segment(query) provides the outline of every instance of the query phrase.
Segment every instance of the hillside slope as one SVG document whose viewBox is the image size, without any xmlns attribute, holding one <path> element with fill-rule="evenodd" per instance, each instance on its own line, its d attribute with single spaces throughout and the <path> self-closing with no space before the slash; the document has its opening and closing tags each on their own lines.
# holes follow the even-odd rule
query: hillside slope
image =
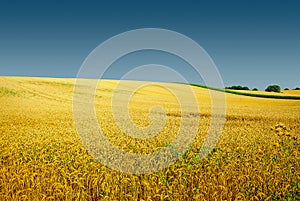
<svg viewBox="0 0 300 201">
<path fill-rule="evenodd" d="M 0 77 L 0 200 L 150 200 L 251 200 L 255 199 L 274 200 L 298 200 L 299 196 L 300 142 L 300 100 L 267 99 L 243 96 L 225 93 L 226 111 L 224 128 L 216 146 L 207 158 L 199 159 L 198 155 L 203 148 L 202 143 L 209 129 L 212 121 L 210 90 L 197 87 L 190 88 L 195 94 L 199 110 L 187 106 L 187 113 L 182 113 L 181 108 L 184 104 L 192 106 L 193 94 L 189 94 L 181 84 L 169 83 L 156 83 L 129 81 L 124 81 L 121 87 L 118 86 L 119 81 L 109 80 L 100 81 L 95 92 L 94 106 L 98 124 L 111 144 L 123 151 L 136 154 L 147 154 L 161 150 L 166 147 L 178 137 L 177 133 L 181 128 L 185 135 L 189 137 L 191 129 L 197 128 L 197 134 L 186 153 L 180 155 L 179 160 L 166 168 L 149 174 L 133 175 L 113 170 L 98 161 L 86 150 L 78 133 L 74 122 L 73 97 L 75 79 L 15 77 Z M 116 117 L 120 118 L 125 127 L 132 124 L 142 129 L 165 121 L 160 130 L 153 127 L 142 134 L 146 135 L 153 131 L 158 132 L 146 139 L 140 139 L 132 137 L 118 127 Z M 182 114 L 189 120 L 187 129 L 182 129 Z M 113 100 L 121 95 L 131 96 L 129 103 L 122 99 Z M 108 159 L 113 162 L 118 156 L 111 153 Z M 218 109 L 222 106 L 219 98 L 214 108 Z M 132 85 L 141 84 L 139 89 L 132 91 Z M 125 118 L 123 111 L 128 112 L 130 119 Z M 116 107 L 116 116 L 112 112 L 112 107 Z M 135 169 L 140 164 L 129 164 Z M 126 164 L 130 161 L 123 159 L 122 163 Z M 87 128 L 87 138 L 91 134 Z M 163 109 L 154 109 L 158 105 Z M 172 91 L 177 92 L 176 96 Z"/>
</svg>

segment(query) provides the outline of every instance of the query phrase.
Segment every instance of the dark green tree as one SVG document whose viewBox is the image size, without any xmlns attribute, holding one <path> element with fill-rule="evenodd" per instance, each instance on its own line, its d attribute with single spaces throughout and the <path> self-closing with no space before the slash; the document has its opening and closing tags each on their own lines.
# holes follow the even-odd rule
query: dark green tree
<svg viewBox="0 0 300 201">
<path fill-rule="evenodd" d="M 280 92 L 281 90 L 280 86 L 276 85 L 272 85 L 268 86 L 265 90 L 265 91 L 270 92 Z"/>
</svg>

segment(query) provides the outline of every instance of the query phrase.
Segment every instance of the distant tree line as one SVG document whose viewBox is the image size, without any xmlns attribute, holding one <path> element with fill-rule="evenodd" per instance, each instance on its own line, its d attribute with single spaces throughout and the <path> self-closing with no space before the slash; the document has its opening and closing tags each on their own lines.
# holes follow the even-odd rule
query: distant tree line
<svg viewBox="0 0 300 201">
<path fill-rule="evenodd" d="M 281 92 L 281 90 L 280 86 L 276 85 L 272 85 L 268 86 L 265 90 L 265 91 L 269 92 L 273 91 L 271 92 Z M 298 87 L 297 87 L 292 90 L 300 90 L 300 88 Z M 284 90 L 289 90 L 289 88 L 285 88 Z"/>
<path fill-rule="evenodd" d="M 295 88 L 291 90 L 299 90 L 300 90 L 300 88 L 298 87 Z M 284 90 L 290 90 L 289 88 L 285 88 Z"/>
<path fill-rule="evenodd" d="M 242 90 L 250 90 L 249 87 L 245 86 L 235 85 L 233 86 L 225 87 L 225 89 Z M 251 89 L 254 91 L 258 91 L 258 89 L 256 88 Z"/>
<path fill-rule="evenodd" d="M 225 89 L 229 89 L 238 90 L 248 90 L 250 89 L 246 86 L 242 86 L 238 85 L 240 86 L 235 86 L 225 87 Z"/>
<path fill-rule="evenodd" d="M 265 91 L 270 92 L 281 92 L 281 87 L 278 85 L 269 85 L 265 90 Z M 249 87 L 246 86 L 234 85 L 233 86 L 225 87 L 225 89 L 240 90 L 250 90 Z M 251 89 L 254 91 L 258 91 L 258 89 L 256 88 Z M 298 88 L 297 86 L 294 90 L 300 90 L 299 86 Z M 284 90 L 289 90 L 289 88 L 285 88 Z"/>
</svg>

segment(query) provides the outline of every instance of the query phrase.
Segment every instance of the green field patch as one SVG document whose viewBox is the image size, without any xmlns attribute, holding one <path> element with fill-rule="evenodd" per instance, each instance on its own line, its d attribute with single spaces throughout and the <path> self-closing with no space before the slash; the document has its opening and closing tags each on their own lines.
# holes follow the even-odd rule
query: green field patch
<svg viewBox="0 0 300 201">
<path fill-rule="evenodd" d="M 113 89 L 105 88 L 102 88 L 98 89 L 99 91 L 106 92 L 113 92 L 114 90 Z"/>
<path fill-rule="evenodd" d="M 8 88 L 4 87 L 0 87 L 0 97 L 5 96 L 14 96 L 18 95 L 18 92 Z"/>
<path fill-rule="evenodd" d="M 30 81 L 31 84 L 38 85 L 42 85 L 55 86 L 59 86 L 70 87 L 74 87 L 74 84 L 66 83 L 62 82 L 58 82 L 44 81 Z"/>
</svg>

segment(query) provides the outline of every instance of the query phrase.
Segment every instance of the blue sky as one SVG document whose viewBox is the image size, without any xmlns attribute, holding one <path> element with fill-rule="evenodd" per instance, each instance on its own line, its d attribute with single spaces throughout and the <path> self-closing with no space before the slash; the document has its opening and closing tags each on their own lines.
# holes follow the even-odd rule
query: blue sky
<svg viewBox="0 0 300 201">
<path fill-rule="evenodd" d="M 91 51 L 104 41 L 117 34 L 134 29 L 151 27 L 169 29 L 184 34 L 199 43 L 208 53 L 214 61 L 223 79 L 225 85 L 246 85 L 251 88 L 255 87 L 263 89 L 270 84 L 278 84 L 283 88 L 294 88 L 300 86 L 300 4 L 296 1 L 281 1 L 277 0 L 271 1 L 214 1 L 166 1 L 161 0 L 145 1 L 48 1 L 22 1 L 7 0 L 0 2 L 0 75 L 15 75 L 61 77 L 75 77 L 82 63 Z M 138 54 L 136 59 L 141 59 L 146 64 L 159 56 L 146 53 L 144 57 Z M 116 77 L 122 66 L 116 68 L 107 77 L 112 78 Z M 172 64 L 176 65 L 175 59 Z M 190 77 L 194 73 L 190 72 Z"/>
</svg>

